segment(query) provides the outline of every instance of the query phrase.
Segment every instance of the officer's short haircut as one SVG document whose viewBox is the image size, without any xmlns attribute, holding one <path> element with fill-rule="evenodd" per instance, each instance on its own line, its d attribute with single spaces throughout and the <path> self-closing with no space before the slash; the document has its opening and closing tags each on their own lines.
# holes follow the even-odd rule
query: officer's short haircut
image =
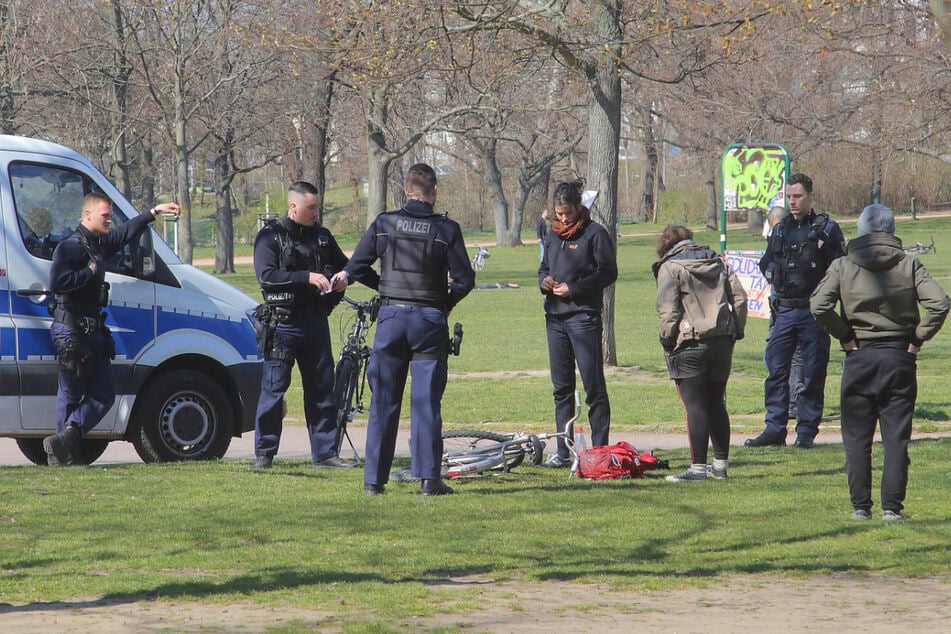
<svg viewBox="0 0 951 634">
<path fill-rule="evenodd" d="M 106 203 L 112 205 L 111 199 L 107 196 L 98 192 L 92 192 L 85 195 L 82 204 L 82 211 L 84 212 L 93 210 L 93 208 L 101 203 Z"/>
<path fill-rule="evenodd" d="M 404 189 L 410 193 L 427 194 L 431 193 L 437 184 L 437 180 L 435 172 L 432 167 L 424 163 L 417 163 L 409 168 L 404 179 Z"/>
<path fill-rule="evenodd" d="M 767 218 L 770 228 L 771 227 L 790 214 L 789 210 L 782 206 L 774 206 L 768 211 Z"/>
<path fill-rule="evenodd" d="M 795 173 L 790 176 L 786 186 L 800 184 L 803 188 L 807 195 L 813 193 L 813 182 L 810 177 L 802 173 Z"/>
<path fill-rule="evenodd" d="M 289 193 L 294 193 L 302 195 L 310 194 L 319 196 L 319 191 L 312 183 L 305 181 L 297 181 L 288 188 Z"/>
</svg>

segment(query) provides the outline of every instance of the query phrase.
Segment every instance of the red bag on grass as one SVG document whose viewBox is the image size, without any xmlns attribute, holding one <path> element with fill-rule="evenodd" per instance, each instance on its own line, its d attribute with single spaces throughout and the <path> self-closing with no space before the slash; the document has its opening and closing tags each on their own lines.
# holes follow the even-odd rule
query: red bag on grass
<svg viewBox="0 0 951 634">
<path fill-rule="evenodd" d="M 645 470 L 660 466 L 660 461 L 649 452 L 639 452 L 627 442 L 622 441 L 612 445 L 594 447 L 580 453 L 578 459 L 577 476 L 596 480 L 634 478 L 642 477 Z"/>
</svg>

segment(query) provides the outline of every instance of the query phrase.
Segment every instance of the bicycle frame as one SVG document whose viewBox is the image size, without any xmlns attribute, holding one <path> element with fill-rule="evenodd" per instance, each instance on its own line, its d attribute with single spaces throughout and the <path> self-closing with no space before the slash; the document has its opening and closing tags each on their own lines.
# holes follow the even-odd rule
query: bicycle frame
<svg viewBox="0 0 951 634">
<path fill-rule="evenodd" d="M 353 420 L 357 413 L 364 411 L 363 398 L 366 382 L 366 369 L 370 354 L 370 348 L 366 342 L 367 335 L 377 316 L 382 300 L 378 295 L 365 302 L 356 301 L 344 296 L 342 300 L 356 311 L 351 329 L 341 350 L 335 370 L 334 394 L 334 404 L 336 408 L 336 419 L 337 435 L 335 443 L 335 452 L 338 456 L 345 437 L 357 461 L 362 460 L 346 430 L 347 424 Z"/>
<path fill-rule="evenodd" d="M 569 474 L 569 478 L 576 472 L 578 463 L 578 454 L 575 449 L 573 438 L 574 425 L 580 417 L 580 394 L 575 392 L 575 415 L 565 424 L 565 431 L 538 435 L 519 433 L 512 434 L 510 439 L 485 449 L 477 449 L 455 453 L 446 453 L 443 457 L 443 463 L 448 469 L 445 477 L 454 478 L 475 474 L 480 475 L 485 472 L 500 469 L 507 474 L 509 470 L 509 458 L 505 453 L 515 446 L 524 451 L 523 445 L 531 445 L 533 454 L 537 456 L 544 449 L 544 440 L 555 438 L 564 438 L 573 458 L 573 463 Z"/>
</svg>

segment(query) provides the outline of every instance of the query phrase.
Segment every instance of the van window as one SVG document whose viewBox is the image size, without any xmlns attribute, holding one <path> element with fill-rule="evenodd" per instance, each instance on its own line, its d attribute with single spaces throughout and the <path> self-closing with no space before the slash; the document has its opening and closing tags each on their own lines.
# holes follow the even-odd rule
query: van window
<svg viewBox="0 0 951 634">
<path fill-rule="evenodd" d="M 88 192 L 102 192 L 92 180 L 82 173 L 57 166 L 20 162 L 10 163 L 9 173 L 17 216 L 22 240 L 28 251 L 36 257 L 51 260 L 54 249 L 60 242 L 75 231 L 81 219 L 83 198 Z M 106 270 L 116 273 L 132 274 L 130 246 L 127 246 L 106 262 Z M 119 208 L 113 206 L 113 224 L 118 227 L 127 219 Z"/>
</svg>

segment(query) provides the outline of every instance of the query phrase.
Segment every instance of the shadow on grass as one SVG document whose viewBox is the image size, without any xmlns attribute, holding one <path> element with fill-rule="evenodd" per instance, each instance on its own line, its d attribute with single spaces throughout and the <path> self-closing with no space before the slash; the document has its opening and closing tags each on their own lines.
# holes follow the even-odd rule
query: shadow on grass
<svg viewBox="0 0 951 634">
<path fill-rule="evenodd" d="M 264 592 L 305 587 L 317 587 L 333 584 L 350 584 L 370 582 L 393 583 L 392 578 L 382 575 L 339 572 L 320 573 L 282 568 L 237 576 L 223 582 L 212 582 L 201 580 L 171 582 L 143 592 L 117 593 L 107 593 L 99 599 L 70 601 L 36 602 L 18 606 L 0 603 L 0 615 L 7 614 L 54 610 L 71 610 L 91 607 L 148 601 L 159 599 L 200 598 L 218 595 L 244 595 L 249 597 Z"/>
</svg>

